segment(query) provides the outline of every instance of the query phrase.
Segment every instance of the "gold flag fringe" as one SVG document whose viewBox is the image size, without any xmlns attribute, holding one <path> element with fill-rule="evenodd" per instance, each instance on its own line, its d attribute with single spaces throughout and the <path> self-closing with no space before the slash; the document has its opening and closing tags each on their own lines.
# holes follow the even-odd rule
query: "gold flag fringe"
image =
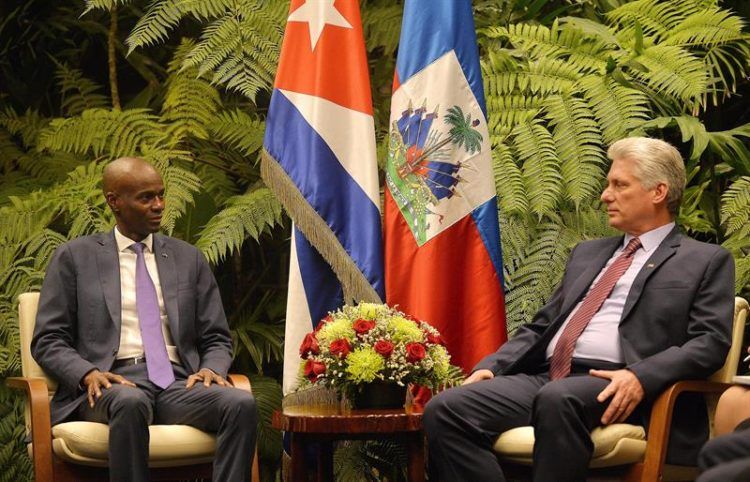
<svg viewBox="0 0 750 482">
<path fill-rule="evenodd" d="M 332 268 L 342 285 L 345 303 L 357 303 L 362 302 L 383 303 L 378 294 L 347 252 L 326 222 L 309 204 L 296 186 L 276 160 L 264 149 L 261 155 L 261 176 L 265 183 L 276 195 L 296 225 Z"/>
</svg>

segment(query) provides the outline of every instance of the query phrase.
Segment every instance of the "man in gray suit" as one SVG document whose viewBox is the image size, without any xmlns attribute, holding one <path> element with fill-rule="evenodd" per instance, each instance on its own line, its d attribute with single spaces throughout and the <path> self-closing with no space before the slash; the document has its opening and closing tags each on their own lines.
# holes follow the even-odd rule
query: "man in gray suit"
<svg viewBox="0 0 750 482">
<path fill-rule="evenodd" d="M 106 199 L 117 221 L 113 232 L 77 238 L 59 247 L 50 262 L 41 291 L 38 313 L 31 348 L 34 359 L 60 383 L 50 406 L 53 425 L 73 418 L 106 423 L 110 426 L 109 445 L 110 481 L 148 481 L 149 424 L 185 424 L 218 434 L 213 481 L 247 481 L 250 477 L 257 425 L 257 411 L 253 396 L 230 386 L 225 378 L 232 359 L 232 343 L 217 284 L 204 257 L 194 246 L 158 233 L 164 206 L 164 186 L 160 175 L 150 164 L 138 158 L 120 158 L 104 169 L 103 184 Z"/>
<path fill-rule="evenodd" d="M 532 320 L 496 352 L 483 359 L 462 386 L 439 393 L 425 406 L 424 421 L 430 454 L 430 467 L 436 479 L 454 481 L 505 481 L 491 447 L 498 434 L 518 426 L 533 425 L 535 435 L 533 477 L 535 481 L 584 481 L 593 448 L 589 432 L 596 426 L 624 422 L 647 425 L 650 407 L 660 392 L 677 380 L 707 377 L 723 365 L 730 342 L 733 311 L 734 265 L 730 253 L 718 246 L 702 243 L 680 234 L 674 223 L 685 184 L 684 163 L 676 148 L 660 140 L 631 137 L 612 144 L 607 155 L 613 160 L 601 199 L 606 204 L 610 225 L 625 235 L 583 242 L 572 249 L 561 284 Z M 698 450 L 708 435 L 703 397 L 685 394 L 677 402 L 668 457 L 672 463 L 693 465 Z"/>
</svg>

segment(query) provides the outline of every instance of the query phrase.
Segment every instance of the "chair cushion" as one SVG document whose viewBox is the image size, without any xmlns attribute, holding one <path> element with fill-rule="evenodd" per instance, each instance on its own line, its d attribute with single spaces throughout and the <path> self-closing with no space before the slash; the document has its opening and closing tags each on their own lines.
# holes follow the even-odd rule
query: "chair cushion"
<svg viewBox="0 0 750 482">
<path fill-rule="evenodd" d="M 600 465 L 593 463 L 599 458 L 605 458 L 611 462 L 606 465 L 618 465 L 624 463 L 631 463 L 641 459 L 645 450 L 645 431 L 643 427 L 627 424 L 613 424 L 609 426 L 595 428 L 591 434 L 594 445 L 594 451 L 592 457 L 592 465 Z M 533 427 L 525 426 L 509 430 L 501 434 L 494 444 L 493 449 L 501 458 L 521 463 L 531 463 L 533 448 L 535 442 Z M 615 451 L 626 449 L 627 460 L 617 457 Z M 630 442 L 623 444 L 623 440 Z"/>
<path fill-rule="evenodd" d="M 215 436 L 190 426 L 182 425 L 150 425 L 149 465 L 153 467 L 168 465 L 180 465 L 210 462 L 213 458 L 216 446 Z M 108 457 L 108 448 L 109 428 L 106 424 L 81 421 L 75 421 L 58 424 L 52 427 L 53 449 L 57 456 L 74 463 L 101 466 L 106 465 Z"/>
</svg>

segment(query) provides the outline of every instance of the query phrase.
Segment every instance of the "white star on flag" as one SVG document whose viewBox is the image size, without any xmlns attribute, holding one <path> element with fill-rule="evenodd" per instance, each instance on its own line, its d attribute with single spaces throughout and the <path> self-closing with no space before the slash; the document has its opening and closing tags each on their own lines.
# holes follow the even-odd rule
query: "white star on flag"
<svg viewBox="0 0 750 482">
<path fill-rule="evenodd" d="M 312 49 L 314 50 L 325 26 L 330 25 L 348 28 L 353 28 L 347 20 L 333 5 L 335 0 L 307 0 L 304 4 L 291 13 L 288 18 L 288 22 L 307 22 L 309 31 Z"/>
</svg>

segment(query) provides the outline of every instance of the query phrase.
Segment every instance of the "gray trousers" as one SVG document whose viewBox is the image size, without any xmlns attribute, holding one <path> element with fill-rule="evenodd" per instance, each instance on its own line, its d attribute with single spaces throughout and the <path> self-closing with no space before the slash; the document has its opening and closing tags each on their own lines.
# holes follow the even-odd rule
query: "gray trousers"
<svg viewBox="0 0 750 482">
<path fill-rule="evenodd" d="M 708 442 L 701 450 L 698 462 L 702 473 L 696 482 L 745 482 L 750 481 L 750 428 L 745 427 L 736 431 L 716 438 Z"/>
<path fill-rule="evenodd" d="M 428 442 L 430 480 L 455 481 L 506 481 L 500 465 L 492 450 L 495 439 L 504 431 L 521 426 L 533 425 L 535 434 L 533 480 L 546 482 L 585 481 L 593 448 L 590 431 L 597 426 L 609 402 L 600 403 L 595 399 L 610 381 L 586 375 L 589 367 L 577 367 L 569 377 L 551 382 L 546 372 L 534 375 L 520 374 L 496 377 L 492 379 L 450 389 L 438 394 L 426 405 L 423 420 Z M 618 366 L 607 366 L 607 362 L 600 362 L 598 368 L 615 370 Z M 627 422 L 634 423 L 640 418 L 635 412 Z"/>
<path fill-rule="evenodd" d="M 248 392 L 230 387 L 223 387 L 213 384 L 207 388 L 199 381 L 189 391 L 184 387 L 188 375 L 182 366 L 173 365 L 176 380 L 166 389 L 161 389 L 149 381 L 145 364 L 137 364 L 113 370 L 137 385 L 137 389 L 114 383 L 111 388 L 102 390 L 102 396 L 91 409 L 85 399 L 78 411 L 79 419 L 109 424 L 109 472 L 111 481 L 134 482 L 149 481 L 148 464 L 149 424 L 180 424 L 189 425 L 208 432 L 216 433 L 217 439 L 216 455 L 213 466 L 213 481 L 249 481 L 256 440 L 258 416 L 254 397 Z"/>
</svg>

